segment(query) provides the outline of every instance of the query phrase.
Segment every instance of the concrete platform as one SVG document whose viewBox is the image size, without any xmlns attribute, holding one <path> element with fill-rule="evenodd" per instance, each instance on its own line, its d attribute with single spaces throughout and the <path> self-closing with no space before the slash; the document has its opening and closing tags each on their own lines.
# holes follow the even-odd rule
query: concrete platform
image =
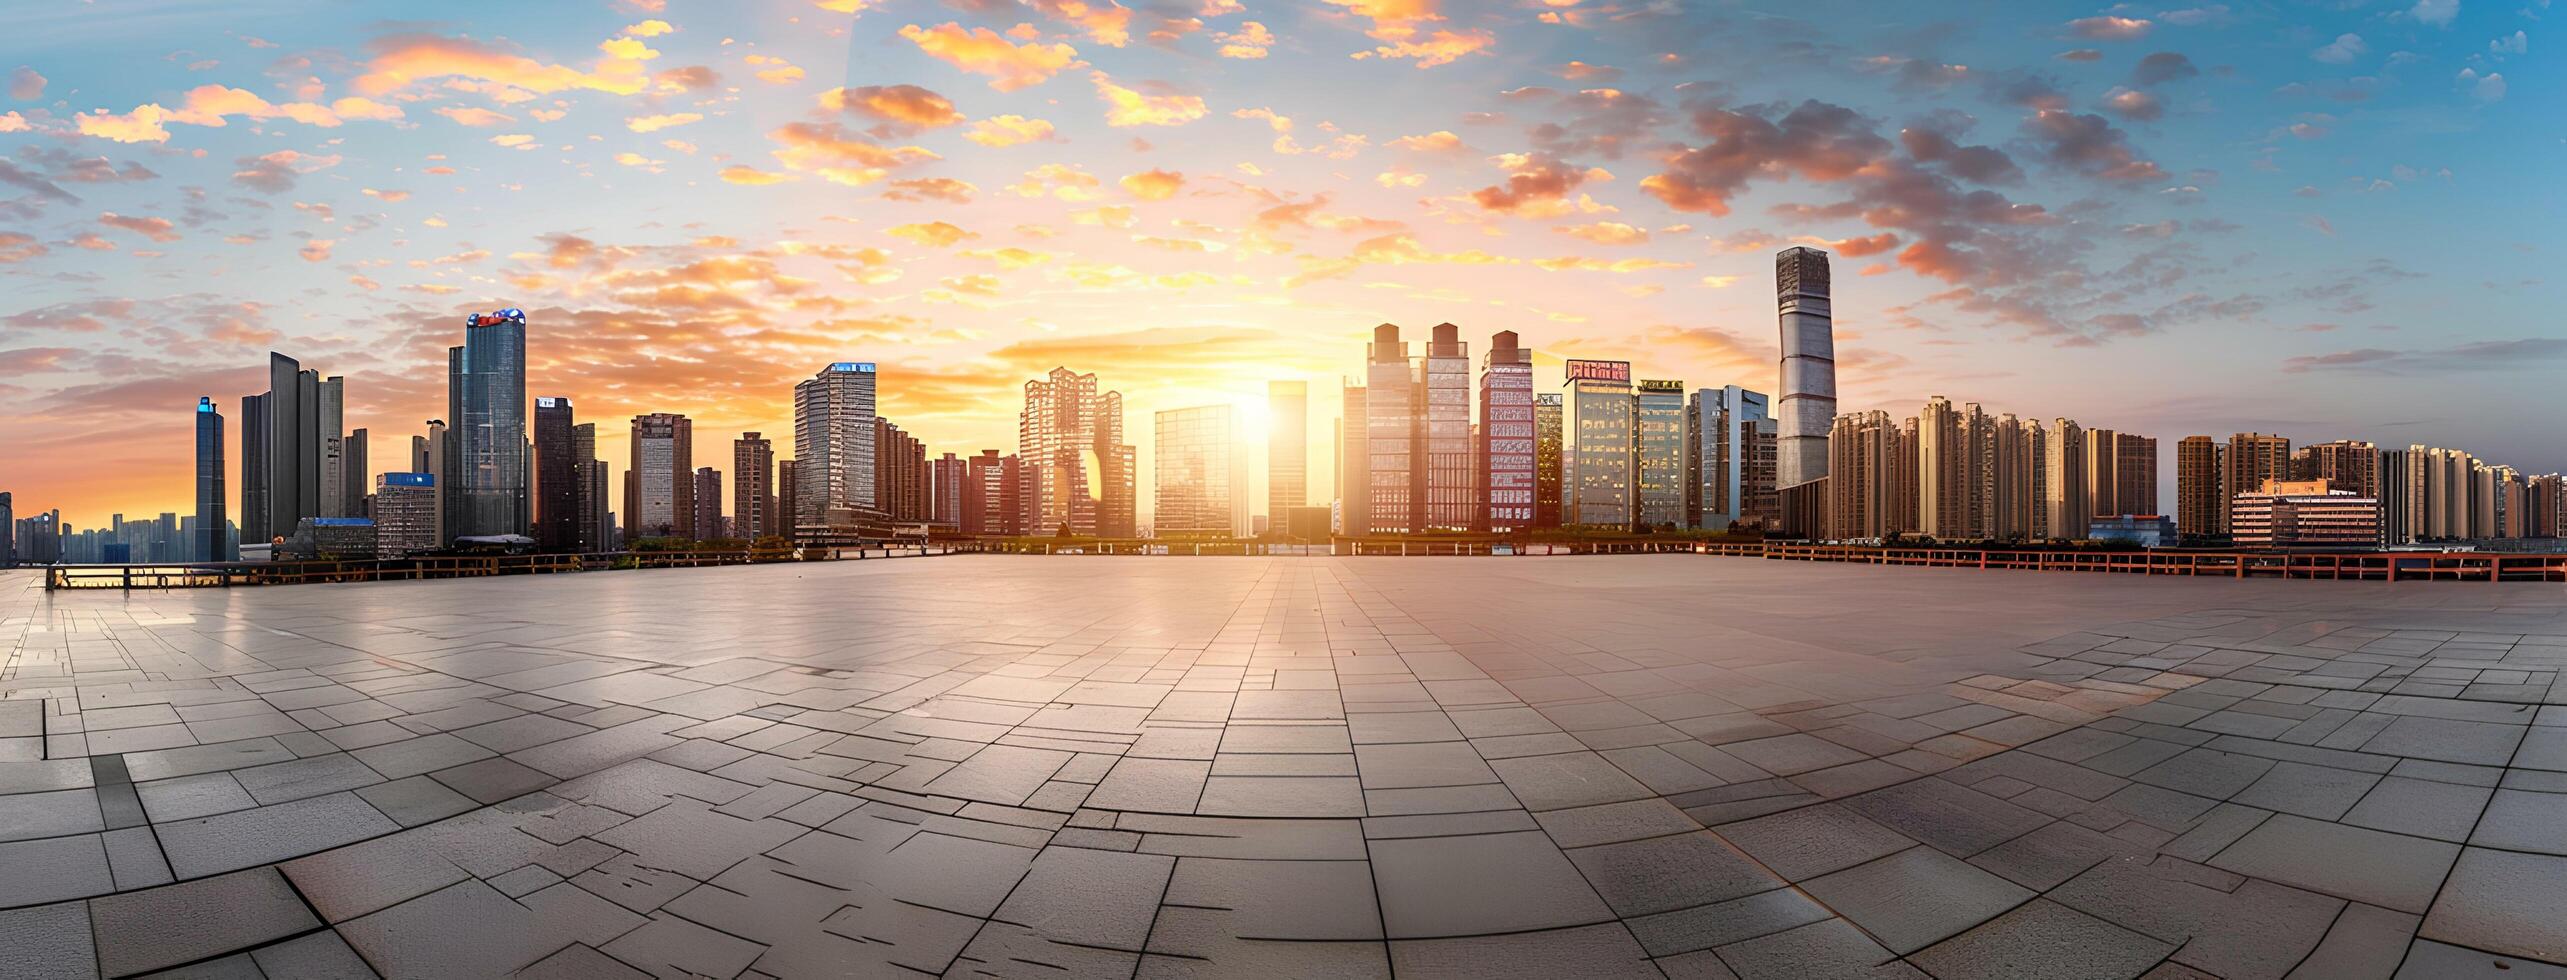
<svg viewBox="0 0 2567 980">
<path fill-rule="evenodd" d="M 965 558 L 162 593 L 42 593 L 32 572 L 0 576 L 0 977 L 872 977 L 2554 977 L 2567 967 L 2567 587 L 2194 580 L 1792 564 L 1685 556 L 1434 559 Z"/>
</svg>

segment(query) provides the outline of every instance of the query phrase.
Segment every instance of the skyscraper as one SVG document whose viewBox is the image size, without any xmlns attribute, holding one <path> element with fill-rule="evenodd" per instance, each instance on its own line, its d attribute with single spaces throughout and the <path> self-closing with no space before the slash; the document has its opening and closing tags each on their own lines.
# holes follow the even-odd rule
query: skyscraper
<svg viewBox="0 0 2567 980">
<path fill-rule="evenodd" d="M 1824 444 L 1829 452 L 1825 523 L 1815 536 L 1832 540 L 1877 539 L 1906 530 L 1910 522 L 1904 510 L 1914 502 L 1914 489 L 1902 489 L 1902 482 L 1913 488 L 1915 478 L 1900 480 L 1903 433 L 1886 412 L 1876 410 L 1837 416 Z"/>
<path fill-rule="evenodd" d="M 1748 496 L 1759 490 L 1750 483 L 1759 466 L 1755 423 L 1772 420 L 1766 414 L 1766 395 L 1735 385 L 1694 389 L 1694 398 L 1684 412 L 1684 524 L 1719 532 L 1742 519 L 1748 508 Z M 1770 429 L 1761 459 L 1764 495 L 1774 494 L 1774 446 Z"/>
<path fill-rule="evenodd" d="M 369 517 L 368 502 L 373 484 L 370 468 L 370 430 L 361 427 L 348 432 L 341 440 L 341 477 L 346 486 L 343 492 L 344 517 Z"/>
<path fill-rule="evenodd" d="M 305 471 L 307 500 L 318 500 L 318 517 L 341 517 L 350 515 L 347 498 L 344 447 L 344 377 L 334 376 L 318 381 L 312 392 L 318 396 L 312 407 L 316 421 L 307 438 L 317 439 L 320 455 L 319 469 Z"/>
<path fill-rule="evenodd" d="M 797 456 L 795 498 L 797 510 L 791 517 L 797 527 L 827 527 L 834 508 L 863 513 L 879 513 L 876 497 L 876 365 L 870 362 L 835 362 L 795 386 Z"/>
<path fill-rule="evenodd" d="M 1029 533 L 1023 522 L 1025 475 L 1017 457 L 991 449 L 969 458 L 966 488 L 962 505 L 960 530 L 968 535 L 1016 536 Z"/>
<path fill-rule="evenodd" d="M 1637 494 L 1635 523 L 1644 528 L 1685 526 L 1685 399 L 1682 381 L 1642 379 L 1637 382 L 1634 410 Z"/>
<path fill-rule="evenodd" d="M 2221 502 L 2223 514 L 2229 511 L 2228 502 L 2239 494 L 2260 492 L 2267 480 L 2288 480 L 2290 476 L 2290 445 L 2287 437 L 2254 433 L 2236 433 L 2230 438 L 2224 456 Z M 2227 520 L 2224 516 L 2222 530 L 2227 531 Z"/>
<path fill-rule="evenodd" d="M 2331 489 L 2347 491 L 2357 496 L 2377 500 L 2381 491 L 2379 468 L 2380 452 L 2373 443 L 2355 440 L 2339 440 L 2307 446 L 2294 454 L 2292 478 L 2296 480 L 2325 480 Z"/>
<path fill-rule="evenodd" d="M 690 522 L 696 540 L 712 540 L 731 536 L 724 531 L 721 507 L 721 472 L 713 467 L 698 467 L 693 471 L 690 501 L 693 509 Z"/>
<path fill-rule="evenodd" d="M 614 536 L 608 467 L 596 454 L 596 423 L 581 423 L 571 429 L 569 453 L 572 460 L 574 482 L 579 489 L 574 548 L 581 553 L 593 553 L 611 550 Z"/>
<path fill-rule="evenodd" d="M 965 458 L 951 452 L 946 452 L 929 462 L 929 522 L 938 526 L 960 529 L 967 497 L 976 497 L 970 491 L 969 463 Z"/>
<path fill-rule="evenodd" d="M 2040 508 L 2035 476 L 2040 469 L 2039 430 L 2037 423 L 2027 426 L 2015 415 L 2009 413 L 1999 416 L 1993 427 L 1990 452 L 1994 456 L 1989 534 L 2000 541 L 2020 541 L 2036 536 L 2035 512 Z"/>
<path fill-rule="evenodd" d="M 1418 393 L 1405 347 L 1396 324 L 1378 324 L 1367 350 L 1364 422 L 1368 485 L 1366 505 L 1369 521 L 1362 534 L 1402 534 L 1417 530 L 1415 454 L 1419 410 Z"/>
<path fill-rule="evenodd" d="M 224 421 L 210 397 L 201 397 L 196 409 L 196 473 L 195 540 L 191 542 L 187 561 L 237 561 L 237 555 L 228 552 L 224 459 Z"/>
<path fill-rule="evenodd" d="M 1337 424 L 1337 477 L 1339 486 L 1336 533 L 1350 536 L 1362 536 L 1370 533 L 1370 503 L 1369 390 L 1365 385 L 1344 384 L 1341 389 L 1341 414 Z"/>
<path fill-rule="evenodd" d="M 798 462 L 793 459 L 779 459 L 777 463 L 777 489 L 779 534 L 789 539 L 796 537 L 799 509 L 799 485 Z"/>
<path fill-rule="evenodd" d="M 1786 488 L 1829 476 L 1828 432 L 1836 413 L 1836 386 L 1833 348 L 1830 267 L 1826 251 L 1797 246 L 1780 251 L 1776 258 L 1776 282 L 1782 358 L 1777 423 L 1777 486 Z"/>
<path fill-rule="evenodd" d="M 1535 491 L 1533 528 L 1558 528 L 1564 520 L 1564 431 L 1565 395 L 1561 393 L 1540 393 L 1535 396 L 1534 407 L 1535 433 Z"/>
<path fill-rule="evenodd" d="M 2073 420 L 2058 418 L 2046 435 L 2044 467 L 2045 481 L 2044 511 L 2046 515 L 2045 529 L 2048 538 L 2068 540 L 2082 539 L 2087 535 L 2093 514 L 2092 499 L 2087 481 L 2089 469 L 2085 460 L 2087 440 L 2081 427 Z"/>
<path fill-rule="evenodd" d="M 1201 536 L 1234 537 L 1247 536 L 1245 459 L 1237 450 L 1232 409 L 1226 404 L 1158 411 L 1155 415 L 1154 532 L 1159 537 Z"/>
<path fill-rule="evenodd" d="M 16 534 L 16 520 L 14 514 L 14 501 L 11 492 L 0 491 L 0 568 L 15 567 L 17 557 Z"/>
<path fill-rule="evenodd" d="M 445 464 L 441 480 L 447 537 L 525 535 L 532 529 L 525 384 L 525 319 L 521 310 L 507 309 L 466 317 L 464 344 L 449 349 L 448 432 Z"/>
<path fill-rule="evenodd" d="M 1535 522 L 1537 486 L 1536 467 L 1537 445 L 1531 349 L 1518 347 L 1518 337 L 1512 330 L 1496 333 L 1484 358 L 1480 396 L 1480 481 L 1485 508 L 1478 527 L 1500 533 L 1530 528 Z"/>
<path fill-rule="evenodd" d="M 2177 530 L 2184 538 L 2207 538 L 2226 534 L 2229 509 L 2224 468 L 2225 447 L 2211 437 L 2198 435 L 2181 438 L 2177 447 Z"/>
<path fill-rule="evenodd" d="M 1412 493 L 1415 527 L 1430 530 L 1469 530 L 1476 526 L 1480 500 L 1475 462 L 1467 344 L 1459 339 L 1458 326 L 1448 322 L 1433 326 L 1424 354 L 1415 365 L 1414 381 L 1418 408 Z"/>
<path fill-rule="evenodd" d="M 631 461 L 625 476 L 625 501 L 623 518 L 627 544 L 645 537 L 696 538 L 693 469 L 691 454 L 691 420 L 682 414 L 652 413 L 632 419 Z"/>
<path fill-rule="evenodd" d="M 256 438 L 244 433 L 243 539 L 263 544 L 292 533 L 303 518 L 328 516 L 322 494 L 324 461 L 339 435 L 335 428 L 341 414 L 335 401 L 344 395 L 343 380 L 334 377 L 325 383 L 316 371 L 304 370 L 295 359 L 271 351 L 268 393 L 244 399 L 244 426 L 254 417 L 260 422 Z M 325 393 L 330 396 L 328 410 L 324 411 Z M 324 431 L 324 419 L 333 427 Z"/>
<path fill-rule="evenodd" d="M 875 444 L 877 509 L 892 521 L 907 524 L 924 523 L 929 519 L 928 488 L 925 447 L 919 440 L 888 420 L 878 418 Z"/>
<path fill-rule="evenodd" d="M 1307 471 L 1308 431 L 1308 390 L 1306 382 L 1298 380 L 1271 380 L 1267 388 L 1268 427 L 1267 440 L 1268 479 L 1266 506 L 1270 521 L 1278 526 L 1289 509 L 1306 505 L 1308 496 Z"/>
<path fill-rule="evenodd" d="M 1564 525 L 1630 529 L 1638 519 L 1637 498 L 1636 400 L 1632 390 L 1629 361 L 1569 360 L 1566 365 L 1563 459 Z"/>
<path fill-rule="evenodd" d="M 774 459 L 772 443 L 759 432 L 746 432 L 735 442 L 733 480 L 734 491 L 733 512 L 735 536 L 754 541 L 764 537 L 787 535 L 778 520 L 779 501 L 774 492 Z"/>
<path fill-rule="evenodd" d="M 437 513 L 432 525 L 436 542 L 441 546 L 453 540 L 445 533 L 445 493 L 444 488 L 447 460 L 447 428 L 443 420 L 430 420 L 425 423 L 425 435 L 413 436 L 411 471 L 428 474 L 438 507 Z"/>
<path fill-rule="evenodd" d="M 1133 447 L 1123 441 L 1122 395 L 1115 391 L 1100 391 L 1095 374 L 1078 374 L 1063 367 L 1025 385 L 1025 406 L 1020 415 L 1020 457 L 1031 492 L 1023 502 L 1028 534 L 1056 534 L 1066 529 L 1069 534 L 1127 538 L 1133 534 L 1136 507 Z"/>
<path fill-rule="evenodd" d="M 1969 525 L 1969 454 L 1964 443 L 1962 418 L 1945 396 L 1935 395 L 1928 399 L 1917 418 L 1917 465 L 1919 473 L 1918 500 L 1920 533 L 1939 540 L 1962 540 L 1976 537 Z"/>
<path fill-rule="evenodd" d="M 554 552 L 572 551 L 578 548 L 581 483 L 576 472 L 579 459 L 571 442 L 575 423 L 573 402 L 567 397 L 540 397 L 536 398 L 533 428 L 536 488 L 535 537 L 542 550 Z"/>
</svg>

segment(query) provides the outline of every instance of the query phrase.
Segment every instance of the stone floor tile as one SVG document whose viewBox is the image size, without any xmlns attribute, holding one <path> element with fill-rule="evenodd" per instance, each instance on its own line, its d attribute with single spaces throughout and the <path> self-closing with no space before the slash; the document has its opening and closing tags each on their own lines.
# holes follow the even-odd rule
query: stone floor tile
<svg viewBox="0 0 2567 980">
<path fill-rule="evenodd" d="M 2138 976 L 2172 953 L 2174 946 L 2049 901 L 2034 899 L 1992 920 L 1914 954 L 1910 960 L 1937 977 L 1995 980 L 2067 980 L 2078 978 L 2125 978 Z"/>
<path fill-rule="evenodd" d="M 1908 954 L 1971 928 L 2033 897 L 2031 892 L 1931 848 L 1912 848 L 1801 884 L 1805 890 L 1853 922 L 1894 952 Z"/>
<path fill-rule="evenodd" d="M 1717 955 L 1741 980 L 1778 980 L 1824 976 L 1862 980 L 1923 980 L 1927 975 L 1899 959 L 1841 918 L 1828 920 L 1719 948 Z"/>
<path fill-rule="evenodd" d="M 1592 924 L 1613 920 L 1612 912 L 1546 835 L 1535 832 L 1375 841 L 1369 846 L 1383 913 L 1391 939 L 1475 936 Z"/>
<path fill-rule="evenodd" d="M 0 910 L 0 977 L 9 980 L 84 980 L 99 977 L 90 915 L 86 903 L 68 902 L 58 904 Z"/>
<path fill-rule="evenodd" d="M 1400 940 L 1390 943 L 1392 963 L 1399 977 L 1513 980 L 1535 980 L 1571 976 L 1601 980 L 1659 980 L 1664 976 L 1619 922 L 1587 927 L 1473 939 Z"/>
<path fill-rule="evenodd" d="M 1568 856 L 1617 914 L 1625 918 L 1721 902 L 1785 886 L 1784 882 L 1722 839 L 1704 831 L 1586 847 L 1568 851 Z"/>
<path fill-rule="evenodd" d="M 2567 906 L 2567 857 L 2517 853 L 2474 847 L 2464 849 L 2425 918 L 2420 937 L 2512 956 L 2555 962 L 2567 957 L 2567 917 L 2558 913 Z"/>
<path fill-rule="evenodd" d="M 2418 914 L 2425 911 L 2461 848 L 2450 843 L 2307 819 L 2280 813 L 2213 858 L 2212 866 L 2388 908 Z"/>
<path fill-rule="evenodd" d="M 322 925 L 275 868 L 258 868 L 156 888 L 101 897 L 89 903 L 103 973 L 120 976 L 157 970 L 256 946 Z"/>
<path fill-rule="evenodd" d="M 1824 804 L 1714 827 L 1713 831 L 1790 881 L 1798 882 L 1863 863 L 1908 848 L 1916 842 L 1886 828 L 1839 804 Z"/>
</svg>

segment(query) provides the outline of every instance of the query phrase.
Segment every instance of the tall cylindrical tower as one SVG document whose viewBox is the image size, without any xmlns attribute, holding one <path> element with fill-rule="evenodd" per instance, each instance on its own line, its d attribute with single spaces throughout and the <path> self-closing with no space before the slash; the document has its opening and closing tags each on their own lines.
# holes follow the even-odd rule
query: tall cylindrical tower
<svg viewBox="0 0 2567 980">
<path fill-rule="evenodd" d="M 1830 267 L 1826 251 L 1796 246 L 1777 253 L 1776 273 L 1781 359 L 1777 413 L 1777 488 L 1791 487 L 1829 475 L 1828 433 L 1837 411 L 1830 297 Z"/>
</svg>

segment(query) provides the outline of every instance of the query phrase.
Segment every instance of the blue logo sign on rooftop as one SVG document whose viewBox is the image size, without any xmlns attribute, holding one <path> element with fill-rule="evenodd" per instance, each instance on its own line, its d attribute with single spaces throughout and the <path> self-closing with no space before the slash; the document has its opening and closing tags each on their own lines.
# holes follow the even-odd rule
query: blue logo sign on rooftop
<svg viewBox="0 0 2567 980">
<path fill-rule="evenodd" d="M 876 373 L 876 365 L 872 362 L 839 362 L 831 364 L 829 370 L 834 373 Z"/>
<path fill-rule="evenodd" d="M 434 475 L 430 473 L 388 472 L 381 475 L 383 484 L 389 486 L 420 487 L 435 487 Z"/>
</svg>

